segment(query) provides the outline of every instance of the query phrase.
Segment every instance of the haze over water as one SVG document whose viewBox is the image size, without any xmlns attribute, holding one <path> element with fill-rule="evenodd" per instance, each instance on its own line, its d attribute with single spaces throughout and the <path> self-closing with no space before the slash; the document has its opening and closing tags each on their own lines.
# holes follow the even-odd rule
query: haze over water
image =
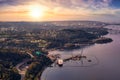
<svg viewBox="0 0 120 80">
<path fill-rule="evenodd" d="M 110 26 L 106 26 L 110 28 L 108 29 L 112 29 L 115 30 L 111 32 L 105 37 L 109 37 L 113 39 L 113 42 L 105 44 L 96 44 L 92 46 L 85 48 L 84 49 L 83 55 L 87 56 L 91 55 L 96 56 L 96 57 L 99 61 L 98 64 L 97 64 L 93 66 L 82 67 L 75 63 L 74 64 L 74 66 L 79 66 L 77 67 L 70 67 L 70 66 L 70 64 L 73 64 L 72 62 L 69 62 L 69 64 L 67 62 L 63 64 L 68 65 L 69 65 L 69 66 L 69 67 L 65 67 L 64 66 L 61 68 L 58 67 L 48 68 L 44 71 L 41 77 L 41 80 L 120 80 L 120 75 L 119 77 L 120 71 L 120 62 L 119 64 L 120 58 L 120 26 L 112 25 Z M 54 51 L 49 53 L 59 53 L 63 55 L 63 56 L 66 55 L 76 54 L 81 52 L 81 49 L 76 49 L 78 50 L 68 51 Z"/>
</svg>

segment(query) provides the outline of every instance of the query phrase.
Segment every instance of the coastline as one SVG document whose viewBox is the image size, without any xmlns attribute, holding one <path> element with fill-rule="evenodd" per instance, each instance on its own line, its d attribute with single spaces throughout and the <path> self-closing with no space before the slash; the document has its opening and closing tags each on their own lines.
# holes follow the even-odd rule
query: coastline
<svg viewBox="0 0 120 80">
<path fill-rule="evenodd" d="M 82 42 L 77 44 L 75 43 L 65 43 L 65 45 L 61 47 L 57 48 L 59 47 L 55 48 L 57 47 L 53 48 L 50 47 L 49 49 L 45 49 L 46 52 L 47 50 L 47 56 L 49 53 L 49 51 L 58 50 L 68 50 L 81 48 L 92 45 L 93 44 L 98 43 L 96 44 L 101 44 L 108 43 L 114 41 L 110 38 L 102 37 L 98 37 L 96 38 L 91 41 L 92 40 L 84 41 Z M 54 62 L 50 63 L 52 62 L 48 63 L 46 64 L 48 65 L 43 65 L 37 74 L 34 78 L 34 80 L 42 80 L 40 79 L 43 72 L 47 67 L 53 63 Z M 49 57 L 42 57 L 43 59 L 48 58 L 49 58 L 50 62 L 51 61 L 53 60 Z M 110 34 L 108 33 L 104 35 Z M 44 52 L 44 51 L 43 50 L 43 52 Z M 44 61 L 43 60 L 43 62 L 44 62 Z M 49 61 L 48 60 L 48 62 L 49 62 Z M 39 61 L 39 63 L 40 63 L 40 62 Z"/>
</svg>

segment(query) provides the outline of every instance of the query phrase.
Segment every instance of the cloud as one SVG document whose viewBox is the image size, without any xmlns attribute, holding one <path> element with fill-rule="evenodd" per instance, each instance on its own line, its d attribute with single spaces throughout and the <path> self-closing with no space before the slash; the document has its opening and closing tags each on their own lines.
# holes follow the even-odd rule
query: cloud
<svg viewBox="0 0 120 80">
<path fill-rule="evenodd" d="M 120 0 L 0 0 L 0 7 L 1 11 L 3 10 L 2 14 L 6 13 L 10 13 L 8 12 L 15 13 L 19 12 L 23 13 L 22 12 L 24 13 L 28 11 L 29 4 L 30 5 L 39 5 L 44 6 L 46 10 L 46 14 L 51 17 L 51 16 L 54 17 L 54 16 L 56 17 L 60 16 L 60 18 L 66 18 L 75 19 L 79 19 L 83 18 L 82 19 L 86 18 L 91 19 L 94 17 L 94 19 L 98 18 L 100 19 L 104 19 L 106 18 L 111 19 L 108 17 L 114 18 L 112 17 L 117 18 L 119 18 L 120 10 Z M 119 5 L 119 8 L 118 7 Z"/>
<path fill-rule="evenodd" d="M 15 5 L 20 1 L 16 0 L 0 0 L 0 5 L 3 5 L 1 6 L 6 5 Z"/>
<path fill-rule="evenodd" d="M 30 0 L 0 0 L 0 4 L 1 8 L 3 5 L 3 7 L 8 6 L 12 6 L 23 5 L 27 2 L 32 1 Z"/>
<path fill-rule="evenodd" d="M 109 7 L 110 4 L 112 0 L 0 0 L 0 6 L 10 6 L 23 5 L 30 2 L 33 3 L 31 2 L 36 3 L 37 3 L 50 7 L 62 7 L 71 9 L 82 8 L 97 9 L 106 8 L 104 7 Z"/>
<path fill-rule="evenodd" d="M 44 4 L 45 6 L 45 4 L 49 4 L 49 7 L 51 5 L 52 6 L 56 6 L 54 7 L 59 6 L 67 8 L 74 8 L 78 7 L 77 8 L 79 7 L 86 8 L 96 9 L 100 8 L 98 9 L 102 8 L 109 7 L 109 6 L 111 2 L 111 0 L 35 0 L 37 1 Z"/>
</svg>

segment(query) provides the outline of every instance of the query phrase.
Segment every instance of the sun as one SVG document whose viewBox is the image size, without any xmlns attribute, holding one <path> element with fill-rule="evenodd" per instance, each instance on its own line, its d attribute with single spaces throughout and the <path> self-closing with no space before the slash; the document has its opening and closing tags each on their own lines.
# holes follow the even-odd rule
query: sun
<svg viewBox="0 0 120 80">
<path fill-rule="evenodd" d="M 31 6 L 30 8 L 29 15 L 33 18 L 41 18 L 42 17 L 44 12 L 41 6 Z"/>
</svg>

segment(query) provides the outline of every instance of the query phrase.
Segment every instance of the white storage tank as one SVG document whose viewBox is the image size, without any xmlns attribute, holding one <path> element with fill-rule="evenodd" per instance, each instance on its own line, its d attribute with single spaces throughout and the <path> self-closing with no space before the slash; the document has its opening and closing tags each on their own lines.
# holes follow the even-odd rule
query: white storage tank
<svg viewBox="0 0 120 80">
<path fill-rule="evenodd" d="M 57 63 L 60 67 L 63 66 L 63 59 L 57 59 Z"/>
</svg>

